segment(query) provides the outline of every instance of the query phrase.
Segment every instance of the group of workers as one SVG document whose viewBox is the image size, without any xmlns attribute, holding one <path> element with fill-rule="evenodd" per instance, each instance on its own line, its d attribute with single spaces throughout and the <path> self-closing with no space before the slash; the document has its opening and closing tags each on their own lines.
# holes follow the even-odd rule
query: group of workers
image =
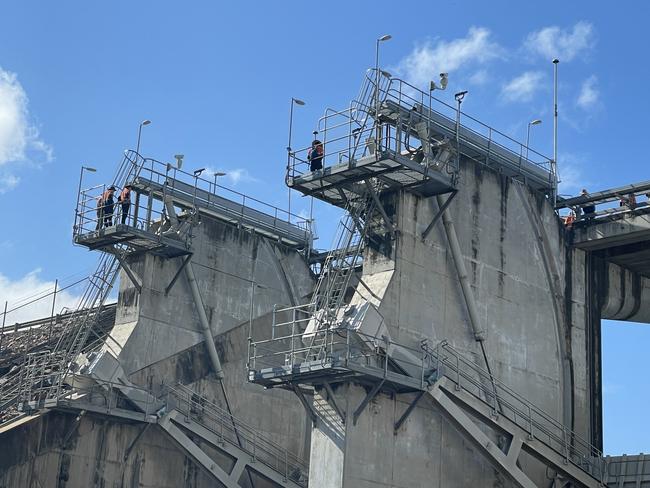
<svg viewBox="0 0 650 488">
<path fill-rule="evenodd" d="M 564 223 L 567 228 L 571 229 L 576 220 L 578 214 L 581 212 L 585 218 L 592 218 L 595 214 L 595 203 L 588 203 L 571 210 L 569 214 L 563 218 Z M 637 206 L 636 194 L 632 193 L 625 195 L 618 195 L 620 207 L 627 207 L 631 210 L 634 210 Z M 586 189 L 582 189 L 580 196 L 588 198 L 589 194 Z M 646 194 L 650 202 L 650 193 Z"/>
<path fill-rule="evenodd" d="M 97 213 L 96 230 L 100 230 L 103 227 L 109 227 L 113 225 L 113 217 L 115 210 L 115 206 L 114 195 L 116 190 L 115 186 L 112 185 L 104 191 L 101 196 L 97 198 L 96 215 Z M 131 196 L 132 186 L 127 184 L 122 190 L 117 198 L 117 202 L 121 208 L 121 223 L 126 224 L 128 218 L 131 202 Z"/>
</svg>

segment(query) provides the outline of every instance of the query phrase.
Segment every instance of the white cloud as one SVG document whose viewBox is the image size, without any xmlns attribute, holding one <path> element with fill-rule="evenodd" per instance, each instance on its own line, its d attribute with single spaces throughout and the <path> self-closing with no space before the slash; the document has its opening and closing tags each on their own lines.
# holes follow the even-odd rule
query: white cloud
<svg viewBox="0 0 650 488">
<path fill-rule="evenodd" d="M 30 120 L 28 105 L 28 98 L 16 75 L 0 68 L 0 193 L 6 192 L 18 184 L 19 179 L 13 172 L 17 164 L 29 162 L 36 163 L 43 160 L 48 161 L 52 160 L 52 148 L 40 139 L 38 128 Z"/>
<path fill-rule="evenodd" d="M 469 77 L 468 82 L 474 85 L 483 85 L 487 84 L 490 78 L 487 71 L 483 69 L 477 71 Z"/>
<path fill-rule="evenodd" d="M 251 175 L 247 168 L 222 169 L 224 168 L 216 169 L 211 167 L 207 167 L 204 178 L 209 179 L 213 177 L 214 173 L 225 173 L 225 176 L 219 176 L 217 182 L 219 186 L 224 185 L 224 179 L 226 186 L 236 186 L 241 183 L 258 183 L 260 180 Z"/>
<path fill-rule="evenodd" d="M 525 42 L 525 47 L 531 51 L 540 55 L 550 61 L 553 58 L 557 58 L 562 62 L 567 62 L 572 60 L 580 54 L 591 49 L 594 44 L 594 29 L 591 23 L 584 21 L 579 21 L 570 29 L 562 29 L 557 26 L 550 26 L 529 34 Z"/>
<path fill-rule="evenodd" d="M 505 52 L 499 44 L 492 40 L 490 30 L 480 27 L 471 27 L 466 37 L 455 39 L 450 41 L 438 40 L 434 42 L 428 42 L 418 46 L 405 58 L 398 64 L 397 71 L 405 78 L 415 84 L 420 85 L 428 84 L 429 80 L 436 80 L 440 72 L 452 72 L 471 65 L 482 64 L 494 59 L 503 57 Z"/>
<path fill-rule="evenodd" d="M 537 89 L 541 86 L 541 82 L 544 77 L 543 73 L 536 71 L 528 71 L 516 77 L 502 87 L 502 97 L 507 101 L 523 101 L 521 102 L 529 101 L 532 97 Z"/>
<path fill-rule="evenodd" d="M 54 281 L 42 280 L 39 276 L 41 270 L 37 268 L 15 281 L 0 273 L 0 296 L 2 300 L 0 314 L 4 311 L 4 301 L 8 301 L 8 310 L 11 310 L 32 300 L 53 291 L 55 285 Z M 6 325 L 50 316 L 52 308 L 52 296 L 48 296 L 7 314 Z M 55 313 L 59 312 L 65 307 L 72 308 L 76 306 L 80 298 L 67 290 L 56 293 Z"/>
<path fill-rule="evenodd" d="M 586 110 L 591 108 L 598 104 L 599 100 L 599 91 L 597 88 L 597 77 L 594 75 L 592 75 L 583 82 L 580 93 L 576 102 L 578 106 Z"/>
</svg>

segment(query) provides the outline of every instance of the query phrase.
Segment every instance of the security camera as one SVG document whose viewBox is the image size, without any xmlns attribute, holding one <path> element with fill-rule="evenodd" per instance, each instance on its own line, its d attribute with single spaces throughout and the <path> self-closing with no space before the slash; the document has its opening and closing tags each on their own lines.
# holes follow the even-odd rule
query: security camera
<svg viewBox="0 0 650 488">
<path fill-rule="evenodd" d="M 446 89 L 448 82 L 448 73 L 440 73 L 440 82 L 441 88 L 442 90 Z"/>
<path fill-rule="evenodd" d="M 445 90 L 447 86 L 448 82 L 448 73 L 440 73 L 440 85 L 438 85 L 433 81 L 430 82 L 430 91 L 432 91 L 436 89 Z"/>
<path fill-rule="evenodd" d="M 180 154 L 178 154 L 174 156 L 177 161 L 177 168 L 180 169 L 181 169 L 183 161 L 184 155 Z"/>
</svg>

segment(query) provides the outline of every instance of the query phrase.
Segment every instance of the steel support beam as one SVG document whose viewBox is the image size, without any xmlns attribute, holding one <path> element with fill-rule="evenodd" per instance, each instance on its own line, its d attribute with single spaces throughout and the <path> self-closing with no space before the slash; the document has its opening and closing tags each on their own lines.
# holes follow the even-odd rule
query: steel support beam
<svg viewBox="0 0 650 488">
<path fill-rule="evenodd" d="M 493 465 L 497 468 L 520 488 L 537 488 L 536 484 L 517 466 L 516 461 L 522 446 L 521 439 L 517 440 L 513 437 L 510 448 L 506 454 L 475 424 L 467 414 L 446 395 L 437 383 L 430 393 L 436 404 L 457 429 L 466 436 L 483 455 L 491 461 Z"/>
<path fill-rule="evenodd" d="M 370 194 L 374 201 L 377 208 L 385 222 L 388 228 L 391 235 L 395 235 L 396 230 L 393 224 L 387 214 L 377 194 L 372 187 L 368 180 L 364 180 L 367 190 Z"/>
<path fill-rule="evenodd" d="M 451 202 L 458 192 L 457 190 L 452 191 L 447 199 L 435 215 L 432 220 L 428 225 L 426 229 L 422 232 L 421 237 L 422 240 L 426 240 L 425 239 L 443 214 Z"/>
<path fill-rule="evenodd" d="M 346 418 L 345 412 L 341 410 L 341 409 L 337 403 L 335 398 L 334 393 L 329 382 L 325 381 L 323 384 L 328 395 L 328 401 L 330 401 L 332 406 L 335 410 L 341 419 L 342 423 L 345 424 Z"/>
<path fill-rule="evenodd" d="M 165 296 L 167 296 L 179 277 L 182 272 L 186 266 L 187 266 L 191 259 L 193 255 L 194 254 L 190 254 L 185 257 L 185 258 L 181 264 L 181 265 L 168 285 L 165 290 Z"/>
<path fill-rule="evenodd" d="M 142 282 L 132 269 L 130 267 L 124 258 L 119 254 L 115 254 L 115 255 L 121 266 L 124 270 L 138 291 L 138 293 L 141 293 L 142 287 Z"/>
<path fill-rule="evenodd" d="M 413 400 L 394 426 L 394 435 L 397 435 L 399 429 L 402 425 L 407 419 L 415 408 L 417 404 L 427 391 L 423 390 L 418 392 Z"/>
<path fill-rule="evenodd" d="M 353 414 L 353 424 L 356 425 L 358 419 L 361 414 L 364 410 L 368 403 L 377 395 L 384 383 L 386 379 L 382 379 L 382 380 L 376 383 L 373 387 L 366 395 L 364 399 L 358 407 Z"/>
<path fill-rule="evenodd" d="M 299 399 L 308 414 L 312 420 L 315 424 L 318 418 L 318 415 L 313 408 L 313 407 L 306 399 L 299 386 L 291 384 L 292 389 Z"/>
</svg>

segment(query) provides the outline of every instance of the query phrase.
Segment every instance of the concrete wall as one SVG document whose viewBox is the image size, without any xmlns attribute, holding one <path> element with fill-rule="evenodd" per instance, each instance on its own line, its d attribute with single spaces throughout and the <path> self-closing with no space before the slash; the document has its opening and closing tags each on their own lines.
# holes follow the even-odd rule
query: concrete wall
<svg viewBox="0 0 650 488">
<path fill-rule="evenodd" d="M 291 304 L 311 292 L 313 279 L 304 258 L 298 253 L 268 239 L 236 226 L 203 216 L 201 224 L 194 229 L 192 266 L 194 270 L 213 334 L 226 332 L 249 318 L 252 292 L 252 283 L 256 283 L 253 316 L 258 317 L 272 310 L 274 304 Z M 196 310 L 186 278 L 183 273 L 166 297 L 165 290 L 180 266 L 182 258 L 166 259 L 146 254 L 134 257 L 131 261 L 132 268 L 142 279 L 142 291 L 139 295 L 125 273 L 121 274 L 119 300 L 115 327 L 110 335 L 120 344 L 106 343 L 116 350 L 123 368 L 129 374 L 188 348 L 203 340 Z"/>
<path fill-rule="evenodd" d="M 210 488 L 215 486 L 214 481 L 206 475 L 187 457 L 177 448 L 169 436 L 156 426 L 151 426 L 143 431 L 144 424 L 125 423 L 87 414 L 76 421 L 76 415 L 56 412 L 50 412 L 0 435 L 0 488 L 107 488 L 111 487 L 130 488 Z"/>
<path fill-rule="evenodd" d="M 591 422 L 590 395 L 585 331 L 588 323 L 585 256 L 566 247 L 564 228 L 546 199 L 525 186 L 471 161 L 461 163 L 460 190 L 450 207 L 478 310 L 481 329 L 485 330 L 487 356 L 495 376 L 557 419 L 589 439 Z M 420 339 L 447 340 L 484 368 L 484 362 L 471 328 L 457 273 L 442 224 L 438 223 L 423 242 L 420 236 L 438 210 L 434 198 L 424 199 L 407 192 L 384 196 L 384 201 L 399 229 L 396 241 L 379 249 L 370 249 L 364 261 L 363 280 L 371 283 L 374 276 L 393 268 L 394 272 L 379 308 L 395 341 L 416 347 Z M 346 425 L 344 444 L 344 461 L 337 467 L 343 471 L 343 486 L 438 486 L 451 487 L 474 486 L 509 486 L 435 410 L 430 403 L 423 401 L 400 432 L 393 437 L 392 427 L 406 407 L 406 398 L 381 395 L 361 416 L 356 426 Z M 535 462 L 523 459 L 523 467 L 540 485 L 547 482 L 544 470 Z M 353 385 L 341 400 L 353 411 L 366 393 Z M 331 445 L 315 434 L 312 449 L 332 450 Z M 312 466 L 312 476 L 317 475 L 318 467 Z M 312 452 L 312 459 L 319 458 L 319 453 Z M 342 486 L 334 483 L 321 486 Z"/>
</svg>

